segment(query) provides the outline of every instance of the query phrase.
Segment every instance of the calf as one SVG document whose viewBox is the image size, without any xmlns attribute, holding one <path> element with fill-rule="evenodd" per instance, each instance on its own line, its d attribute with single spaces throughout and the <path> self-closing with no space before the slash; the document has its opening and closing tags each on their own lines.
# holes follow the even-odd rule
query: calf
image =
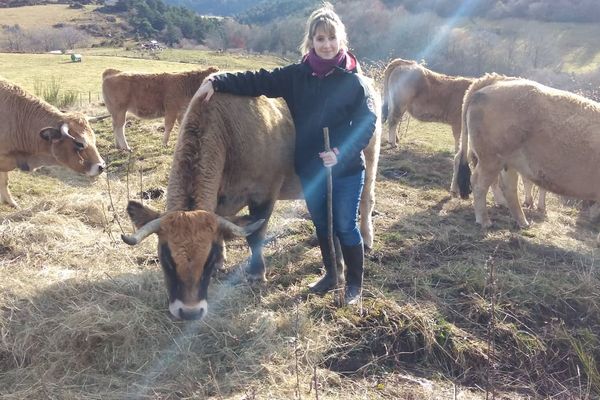
<svg viewBox="0 0 600 400">
<path fill-rule="evenodd" d="M 65 113 L 28 93 L 18 86 L 0 78 L 0 133 L 0 203 L 6 203 L 14 207 L 18 207 L 8 190 L 8 171 L 18 168 L 26 172 L 45 165 L 63 165 L 77 172 L 91 176 L 97 176 L 104 170 L 105 164 L 96 147 L 95 135 L 85 116 L 74 113 Z"/>
</svg>

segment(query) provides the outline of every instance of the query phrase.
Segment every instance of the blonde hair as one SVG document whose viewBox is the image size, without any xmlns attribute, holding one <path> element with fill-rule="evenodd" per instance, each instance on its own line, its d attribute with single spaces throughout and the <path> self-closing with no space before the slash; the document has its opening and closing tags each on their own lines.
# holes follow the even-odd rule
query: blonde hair
<svg viewBox="0 0 600 400">
<path fill-rule="evenodd" d="M 323 2 L 323 5 L 318 9 L 312 12 L 307 21 L 305 33 L 302 42 L 299 47 L 301 54 L 307 54 L 313 47 L 313 39 L 318 28 L 321 27 L 329 33 L 334 33 L 338 40 L 341 48 L 347 50 L 348 43 L 346 29 L 340 18 L 335 12 L 332 4 L 328 2 Z"/>
</svg>

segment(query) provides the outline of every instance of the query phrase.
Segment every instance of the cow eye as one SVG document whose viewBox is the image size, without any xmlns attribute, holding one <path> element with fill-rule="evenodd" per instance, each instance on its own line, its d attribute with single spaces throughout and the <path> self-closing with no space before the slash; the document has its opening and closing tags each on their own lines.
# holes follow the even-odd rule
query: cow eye
<svg viewBox="0 0 600 400">
<path fill-rule="evenodd" d="M 76 151 L 80 151 L 84 150 L 85 146 L 83 143 L 76 141 L 75 140 L 75 145 Z"/>
</svg>

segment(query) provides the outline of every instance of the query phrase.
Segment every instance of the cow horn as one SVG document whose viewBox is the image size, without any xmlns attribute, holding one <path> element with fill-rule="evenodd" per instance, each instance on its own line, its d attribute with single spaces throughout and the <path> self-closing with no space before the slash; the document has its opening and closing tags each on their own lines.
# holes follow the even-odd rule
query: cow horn
<svg viewBox="0 0 600 400">
<path fill-rule="evenodd" d="M 61 133 L 63 137 L 69 138 L 76 142 L 78 141 L 69 133 L 69 129 L 68 122 L 67 124 L 66 122 L 61 125 Z"/>
<path fill-rule="evenodd" d="M 122 240 L 127 244 L 133 246 L 138 244 L 146 238 L 153 233 L 157 233 L 160 228 L 161 218 L 157 218 L 148 222 L 131 235 L 127 235 L 123 234 L 121 236 Z"/>
<path fill-rule="evenodd" d="M 220 216 L 217 216 L 219 227 L 229 232 L 234 235 L 239 236 L 245 237 L 255 232 L 265 221 L 265 219 L 260 219 L 246 226 L 241 227 L 226 219 Z"/>
<path fill-rule="evenodd" d="M 108 114 L 106 115 L 97 116 L 91 117 L 86 117 L 88 122 L 92 123 L 97 122 L 98 122 L 107 118 L 111 116 L 112 115 Z"/>
</svg>

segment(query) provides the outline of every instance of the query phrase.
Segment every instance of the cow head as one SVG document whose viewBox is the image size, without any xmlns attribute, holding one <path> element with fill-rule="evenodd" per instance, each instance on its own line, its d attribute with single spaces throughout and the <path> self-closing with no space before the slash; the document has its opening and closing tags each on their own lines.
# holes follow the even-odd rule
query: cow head
<svg viewBox="0 0 600 400">
<path fill-rule="evenodd" d="M 45 127 L 40 132 L 41 138 L 50 143 L 50 150 L 53 157 L 61 164 L 79 173 L 85 174 L 89 176 L 96 176 L 103 172 L 105 168 L 105 162 L 99 154 L 96 145 L 95 135 L 88 122 L 84 116 L 68 115 L 58 127 Z"/>
<path fill-rule="evenodd" d="M 213 213 L 201 210 L 168 212 L 163 215 L 134 201 L 129 201 L 127 211 L 137 230 L 132 236 L 122 235 L 123 241 L 130 245 L 136 245 L 153 233 L 158 234 L 158 254 L 165 277 L 169 299 L 169 311 L 177 319 L 200 319 L 208 312 L 207 291 L 212 272 L 223 251 L 222 245 L 223 239 L 235 236 L 248 236 L 260 227 L 265 220 L 259 220 L 245 227 L 241 227 Z"/>
</svg>

